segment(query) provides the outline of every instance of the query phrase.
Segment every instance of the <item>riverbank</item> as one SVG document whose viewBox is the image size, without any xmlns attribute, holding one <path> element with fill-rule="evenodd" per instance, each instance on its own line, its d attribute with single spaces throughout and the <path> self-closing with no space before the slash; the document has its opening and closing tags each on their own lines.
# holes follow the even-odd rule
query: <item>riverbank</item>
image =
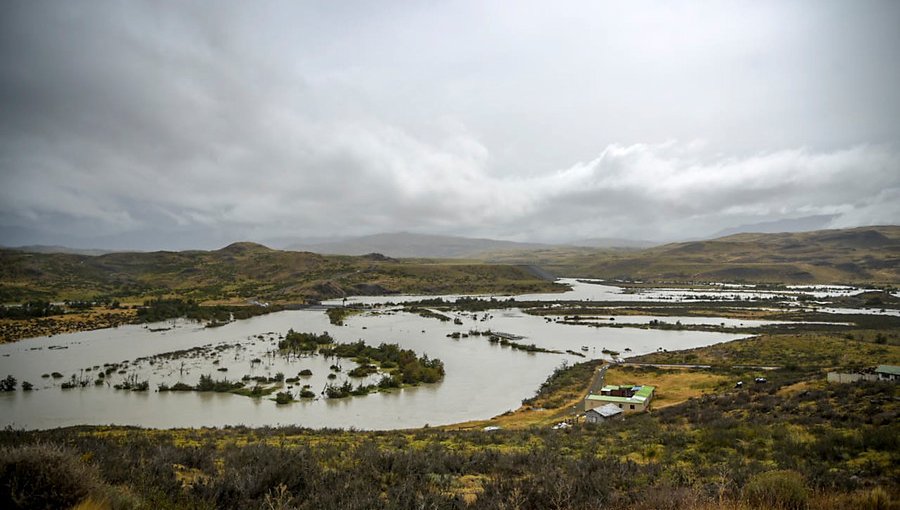
<svg viewBox="0 0 900 510">
<path fill-rule="evenodd" d="M 0 319 L 0 343 L 7 343 L 29 338 L 103 329 L 117 327 L 128 324 L 134 324 L 138 322 L 137 311 L 132 309 L 109 309 L 105 308 L 76 312 L 71 312 L 55 316 L 25 319 Z"/>
</svg>

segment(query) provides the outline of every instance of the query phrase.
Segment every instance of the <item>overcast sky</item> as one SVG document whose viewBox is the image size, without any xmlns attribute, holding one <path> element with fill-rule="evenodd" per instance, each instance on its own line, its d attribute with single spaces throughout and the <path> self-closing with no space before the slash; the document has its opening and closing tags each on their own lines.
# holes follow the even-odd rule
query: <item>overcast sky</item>
<svg viewBox="0 0 900 510">
<path fill-rule="evenodd" d="M 108 248 L 215 248 L 234 241 L 406 231 L 547 242 L 599 237 L 669 240 L 705 236 L 736 226 L 799 218 L 812 227 L 900 224 L 900 2 L 841 1 L 649 2 L 403 2 L 171 2 L 5 1 L 0 12 L 0 245 L 59 244 Z"/>
</svg>

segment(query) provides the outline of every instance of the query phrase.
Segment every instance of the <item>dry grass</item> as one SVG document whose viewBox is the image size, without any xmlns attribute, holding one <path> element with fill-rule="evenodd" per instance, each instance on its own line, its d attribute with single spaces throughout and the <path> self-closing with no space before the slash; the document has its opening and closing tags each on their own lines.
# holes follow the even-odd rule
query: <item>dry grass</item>
<svg viewBox="0 0 900 510">
<path fill-rule="evenodd" d="M 678 404 L 691 398 L 715 392 L 717 388 L 730 384 L 730 377 L 700 370 L 682 369 L 663 370 L 622 367 L 611 367 L 606 374 L 605 384 L 619 385 L 630 384 L 648 384 L 657 387 L 652 407 L 660 408 Z M 487 420 L 477 420 L 446 426 L 446 430 L 475 430 L 490 426 L 498 426 L 505 429 L 523 429 L 533 427 L 548 427 L 567 420 L 579 419 L 583 407 L 583 401 L 591 382 L 590 378 L 583 381 L 583 387 L 577 396 L 572 397 L 571 388 L 561 390 L 569 397 L 564 405 L 555 409 L 533 409 L 528 406 L 523 406 L 516 410 L 505 413 Z"/>
<path fill-rule="evenodd" d="M 534 409 L 524 406 L 514 411 L 511 411 L 487 420 L 476 420 L 445 426 L 445 430 L 475 430 L 490 426 L 498 426 L 504 429 L 525 429 L 535 427 L 548 427 L 564 421 L 578 417 L 583 408 L 582 404 L 583 396 L 570 401 L 559 409 Z"/>
<path fill-rule="evenodd" d="M 889 342 L 880 344 L 848 338 L 852 333 L 815 332 L 796 334 L 769 334 L 682 351 L 658 352 L 632 358 L 628 361 L 667 364 L 704 364 L 716 366 L 750 365 L 781 366 L 788 361 L 797 367 L 823 369 L 838 367 L 862 367 L 880 364 L 900 364 L 900 346 L 892 344 L 898 331 L 891 329 L 883 332 Z"/>
<path fill-rule="evenodd" d="M 723 375 L 700 370 L 685 369 L 670 369 L 664 370 L 621 367 L 611 367 L 606 374 L 605 384 L 614 385 L 636 384 L 656 386 L 652 407 L 659 408 L 675 405 L 691 398 L 714 392 L 718 387 L 729 382 L 729 378 Z"/>
</svg>

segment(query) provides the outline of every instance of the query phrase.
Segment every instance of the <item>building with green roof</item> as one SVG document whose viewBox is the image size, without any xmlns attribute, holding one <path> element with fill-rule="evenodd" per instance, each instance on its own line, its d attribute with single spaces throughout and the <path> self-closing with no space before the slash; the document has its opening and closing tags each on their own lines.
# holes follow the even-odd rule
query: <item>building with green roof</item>
<svg viewBox="0 0 900 510">
<path fill-rule="evenodd" d="M 585 399 L 585 411 L 609 404 L 617 405 L 624 413 L 630 413 L 646 411 L 650 406 L 653 396 L 655 390 L 655 386 L 643 385 L 609 385 L 603 387 L 599 394 L 590 394 Z"/>
<path fill-rule="evenodd" d="M 900 381 L 900 366 L 888 365 L 879 365 L 875 370 L 879 380 L 884 381 L 894 381 L 892 382 Z"/>
</svg>

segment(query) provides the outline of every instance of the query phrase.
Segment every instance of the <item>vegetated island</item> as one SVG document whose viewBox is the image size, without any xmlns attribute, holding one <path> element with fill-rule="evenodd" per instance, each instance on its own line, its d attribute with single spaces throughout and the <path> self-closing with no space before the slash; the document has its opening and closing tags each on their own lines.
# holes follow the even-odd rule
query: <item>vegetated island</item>
<svg viewBox="0 0 900 510">
<path fill-rule="evenodd" d="M 355 378 L 362 378 L 378 373 L 383 374 L 377 383 L 371 384 L 360 383 L 355 387 L 347 379 L 341 386 L 328 384 L 324 391 L 327 398 L 342 398 L 353 395 L 364 395 L 372 392 L 400 388 L 404 386 L 435 383 L 441 381 L 445 374 L 444 364 L 440 359 L 430 358 L 426 355 L 418 357 L 413 350 L 400 348 L 398 344 L 381 343 L 378 347 L 367 346 L 362 340 L 352 343 L 335 343 L 330 334 L 301 333 L 290 330 L 278 344 L 280 351 L 301 354 L 317 353 L 327 357 L 349 358 L 359 365 L 348 372 L 348 376 Z"/>
</svg>

